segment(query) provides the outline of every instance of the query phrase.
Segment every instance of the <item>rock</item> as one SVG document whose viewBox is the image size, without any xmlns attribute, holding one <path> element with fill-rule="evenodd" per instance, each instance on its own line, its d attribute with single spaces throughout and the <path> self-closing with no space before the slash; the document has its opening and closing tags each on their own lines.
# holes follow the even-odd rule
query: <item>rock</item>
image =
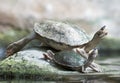
<svg viewBox="0 0 120 83">
<path fill-rule="evenodd" d="M 27 50 L 19 52 L 10 57 L 9 57 L 6 59 L 0 62 L 0 75 L 10 75 L 19 77 L 23 76 L 22 79 L 23 77 L 26 78 L 26 77 L 29 78 L 27 77 L 28 75 L 30 79 L 31 78 L 34 76 L 35 79 L 40 79 L 38 80 L 44 79 L 51 80 L 55 79 L 54 80 L 64 79 L 63 77 L 59 76 L 58 75 L 61 74 L 59 75 L 65 74 L 63 75 L 67 74 L 72 73 L 68 71 L 64 71 L 60 70 L 53 66 L 49 63 L 43 59 L 43 53 L 45 53 L 45 48 L 44 50 L 40 50 L 36 49 L 38 50 Z M 57 76 L 58 76 L 58 78 L 56 77 Z"/>
<path fill-rule="evenodd" d="M 107 66 L 107 67 L 106 69 L 106 65 L 102 67 L 104 68 L 103 72 L 99 73 L 84 73 L 86 74 L 75 72 L 77 71 L 70 71 L 64 70 L 55 66 L 56 65 L 53 65 L 43 59 L 43 52 L 44 54 L 46 50 L 49 50 L 47 49 L 31 49 L 27 50 L 21 51 L 17 53 L 12 56 L 11 56 L 0 62 L 0 76 L 5 77 L 11 77 L 11 76 L 15 78 L 25 78 L 29 79 L 44 80 L 82 80 L 86 78 L 86 77 L 89 78 L 94 79 L 92 78 L 98 77 L 107 76 L 109 77 L 118 75 L 119 76 L 120 76 L 120 72 L 119 70 L 111 69 L 113 68 L 107 68 L 110 67 L 111 66 Z"/>
</svg>

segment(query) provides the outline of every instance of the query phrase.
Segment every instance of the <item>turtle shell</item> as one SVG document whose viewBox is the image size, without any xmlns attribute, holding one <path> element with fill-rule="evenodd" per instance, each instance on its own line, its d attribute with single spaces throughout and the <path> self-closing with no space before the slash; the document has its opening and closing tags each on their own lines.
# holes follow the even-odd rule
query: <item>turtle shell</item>
<svg viewBox="0 0 120 83">
<path fill-rule="evenodd" d="M 45 39 L 49 39 L 56 42 L 64 44 L 71 46 L 80 45 L 82 45 L 88 42 L 89 40 L 89 38 L 85 31 L 80 28 L 76 26 L 65 23 L 53 21 L 42 21 L 44 22 L 36 23 L 35 23 L 34 27 L 34 31 L 42 37 L 47 38 Z"/>
<path fill-rule="evenodd" d="M 76 53 L 73 51 L 63 51 L 56 53 L 53 57 L 54 61 L 58 64 L 65 67 L 69 67 L 70 68 L 83 66 L 86 60 L 81 56 L 79 55 L 81 54 Z"/>
</svg>

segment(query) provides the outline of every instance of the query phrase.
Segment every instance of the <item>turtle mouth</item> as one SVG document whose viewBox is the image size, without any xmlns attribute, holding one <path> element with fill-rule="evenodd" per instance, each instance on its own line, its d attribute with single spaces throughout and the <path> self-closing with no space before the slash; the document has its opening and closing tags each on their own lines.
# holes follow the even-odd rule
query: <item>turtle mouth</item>
<svg viewBox="0 0 120 83">
<path fill-rule="evenodd" d="M 105 28 L 107 26 L 103 26 L 100 30 L 99 34 L 98 34 L 100 38 L 102 38 L 108 34 L 108 33 Z"/>
</svg>

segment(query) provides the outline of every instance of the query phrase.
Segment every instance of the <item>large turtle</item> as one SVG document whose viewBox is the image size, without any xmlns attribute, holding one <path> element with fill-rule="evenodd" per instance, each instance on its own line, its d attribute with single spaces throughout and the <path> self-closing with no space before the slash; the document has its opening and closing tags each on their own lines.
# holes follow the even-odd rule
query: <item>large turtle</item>
<svg viewBox="0 0 120 83">
<path fill-rule="evenodd" d="M 90 52 L 92 53 L 88 53 L 90 54 L 86 56 L 89 56 L 88 59 L 86 59 L 83 57 L 81 57 L 86 55 L 84 54 L 87 54 L 84 50 L 81 52 L 81 56 L 79 56 L 79 54 L 74 52 L 75 51 L 71 51 L 67 50 L 66 52 L 66 50 L 55 53 L 54 53 L 50 50 L 47 51 L 47 53 L 43 54 L 46 61 L 47 60 L 54 62 L 58 65 L 62 67 L 63 68 L 71 70 L 75 70 L 81 72 L 90 72 L 85 69 L 88 67 L 89 67 L 97 55 L 97 50 L 95 49 Z M 92 69 L 94 70 L 94 66 Z"/>
<path fill-rule="evenodd" d="M 66 23 L 59 22 L 53 21 L 49 21 L 49 20 L 47 21 L 43 21 L 39 23 L 35 23 L 33 30 L 33 32 L 29 35 L 28 36 L 21 39 L 16 42 L 14 42 L 7 47 L 6 55 L 9 56 L 19 51 L 20 50 L 28 43 L 32 40 L 35 39 L 39 39 L 43 44 L 51 47 L 57 50 L 69 50 L 67 49 L 71 50 L 71 49 L 79 47 L 80 48 L 84 47 L 84 49 L 88 54 L 89 52 L 89 51 L 96 47 L 96 46 L 99 42 L 107 33 L 105 30 L 105 26 L 103 26 L 100 30 L 95 33 L 93 38 L 90 40 L 88 36 L 85 32 L 85 31 L 80 28 L 81 27 L 75 27 L 77 26 L 70 25 Z"/>
</svg>

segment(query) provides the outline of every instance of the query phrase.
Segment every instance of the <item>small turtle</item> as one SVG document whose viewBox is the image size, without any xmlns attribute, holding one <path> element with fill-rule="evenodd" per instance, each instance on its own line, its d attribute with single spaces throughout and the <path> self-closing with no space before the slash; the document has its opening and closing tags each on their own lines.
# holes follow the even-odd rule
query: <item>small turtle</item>
<svg viewBox="0 0 120 83">
<path fill-rule="evenodd" d="M 35 39 L 39 39 L 43 44 L 51 47 L 57 50 L 65 50 L 70 49 L 68 50 L 79 47 L 80 48 L 84 47 L 84 49 L 87 53 L 88 52 L 94 48 L 96 47 L 96 46 L 99 42 L 107 33 L 105 30 L 105 26 L 104 26 L 98 31 L 97 31 L 91 41 L 88 36 L 85 32 L 85 31 L 78 27 L 64 23 L 60 22 L 52 21 L 42 21 L 44 22 L 36 23 L 35 22 L 34 28 L 32 33 L 26 37 L 25 37 L 21 39 L 16 42 L 14 42 L 7 47 L 6 55 L 7 57 L 19 51 L 28 43 L 32 40 Z"/>
<path fill-rule="evenodd" d="M 86 54 L 84 50 L 81 54 L 81 56 L 77 53 L 76 53 L 73 51 L 67 51 L 69 50 L 65 51 L 65 50 L 60 52 L 54 53 L 50 50 L 46 51 L 48 52 L 44 54 L 43 53 L 45 60 L 49 60 L 56 63 L 58 65 L 62 67 L 63 68 L 71 70 L 75 70 L 81 72 L 90 72 L 85 69 L 88 67 L 89 67 L 95 58 L 97 53 L 97 50 L 95 49 L 93 50 L 92 50 L 90 54 L 86 56 L 89 56 L 88 59 L 86 59 L 83 57 L 81 57 L 85 55 L 83 54 Z M 92 68 L 93 70 L 95 69 L 93 68 Z"/>
</svg>

